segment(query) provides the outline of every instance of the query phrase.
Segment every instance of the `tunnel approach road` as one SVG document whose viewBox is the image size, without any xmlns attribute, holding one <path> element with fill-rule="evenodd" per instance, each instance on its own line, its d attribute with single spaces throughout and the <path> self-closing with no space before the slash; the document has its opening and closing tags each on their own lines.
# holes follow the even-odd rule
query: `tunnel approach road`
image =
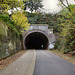
<svg viewBox="0 0 75 75">
<path fill-rule="evenodd" d="M 67 61 L 56 55 L 46 50 L 28 50 L 25 54 L 20 57 L 12 63 L 10 64 L 6 67 L 1 70 L 0 71 L 0 75 L 75 75 L 75 65 L 73 65 Z"/>
<path fill-rule="evenodd" d="M 49 52 L 50 51 L 44 50 L 37 50 L 36 53 L 36 62 L 34 71 L 34 75 L 75 75 L 75 65 L 73 65 L 67 61 L 58 56 L 54 54 Z"/>
</svg>

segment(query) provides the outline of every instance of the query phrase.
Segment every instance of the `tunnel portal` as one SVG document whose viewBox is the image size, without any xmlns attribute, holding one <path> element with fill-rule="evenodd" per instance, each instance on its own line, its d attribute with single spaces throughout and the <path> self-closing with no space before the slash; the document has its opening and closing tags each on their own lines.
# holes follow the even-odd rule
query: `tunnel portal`
<svg viewBox="0 0 75 75">
<path fill-rule="evenodd" d="M 49 42 L 47 37 L 42 33 L 38 32 L 34 32 L 30 34 L 25 38 L 25 45 L 26 49 L 47 49 L 48 47 Z"/>
</svg>

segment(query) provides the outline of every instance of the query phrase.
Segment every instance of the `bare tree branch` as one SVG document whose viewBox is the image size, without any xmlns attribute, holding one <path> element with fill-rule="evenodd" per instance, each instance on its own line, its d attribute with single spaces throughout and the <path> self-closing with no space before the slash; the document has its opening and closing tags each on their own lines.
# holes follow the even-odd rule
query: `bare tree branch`
<svg viewBox="0 0 75 75">
<path fill-rule="evenodd" d="M 69 6 L 68 0 L 66 0 L 68 6 L 65 5 L 62 0 L 59 1 L 71 12 L 71 10 Z"/>
</svg>

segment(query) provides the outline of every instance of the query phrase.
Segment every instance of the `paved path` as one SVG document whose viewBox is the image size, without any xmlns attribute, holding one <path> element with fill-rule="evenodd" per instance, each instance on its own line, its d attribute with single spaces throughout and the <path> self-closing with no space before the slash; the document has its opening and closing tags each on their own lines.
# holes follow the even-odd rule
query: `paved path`
<svg viewBox="0 0 75 75">
<path fill-rule="evenodd" d="M 49 52 L 50 51 L 43 50 L 45 51 L 41 50 L 36 50 L 38 51 L 32 50 L 28 50 L 27 52 L 15 61 L 6 67 L 4 69 L 0 70 L 0 75 L 71 75 L 75 75 L 75 65 L 73 65 L 67 61 L 54 54 Z M 36 59 L 36 64 L 35 62 Z M 35 66 L 35 70 L 34 68 Z M 33 73 L 34 71 L 34 74 Z"/>
<path fill-rule="evenodd" d="M 57 56 L 54 54 L 47 51 L 39 50 L 36 52 L 36 62 L 35 66 L 34 75 L 75 75 L 75 65 L 73 65 L 67 61 L 63 59 L 58 56 Z"/>
<path fill-rule="evenodd" d="M 15 61 L 6 67 L 4 69 L 0 70 L 0 75 L 33 75 L 34 68 L 35 64 L 36 52 L 33 50 L 28 50 L 27 52 Z"/>
</svg>

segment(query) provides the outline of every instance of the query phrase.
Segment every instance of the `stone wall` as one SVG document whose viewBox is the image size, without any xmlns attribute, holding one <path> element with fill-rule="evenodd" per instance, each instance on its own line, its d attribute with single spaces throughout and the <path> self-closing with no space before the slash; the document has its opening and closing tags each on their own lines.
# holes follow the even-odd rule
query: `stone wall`
<svg viewBox="0 0 75 75">
<path fill-rule="evenodd" d="M 3 58 L 5 58 L 13 54 L 15 54 L 15 53 L 20 51 L 21 49 L 22 51 L 22 36 L 21 35 L 17 35 L 14 31 L 8 28 L 7 25 L 2 22 L 0 22 L 0 60 Z"/>
<path fill-rule="evenodd" d="M 38 30 L 36 29 L 44 31 L 47 33 L 48 33 L 48 25 L 46 24 L 34 24 L 30 25 L 30 28 L 28 30 L 28 31 L 33 30 Z"/>
</svg>

